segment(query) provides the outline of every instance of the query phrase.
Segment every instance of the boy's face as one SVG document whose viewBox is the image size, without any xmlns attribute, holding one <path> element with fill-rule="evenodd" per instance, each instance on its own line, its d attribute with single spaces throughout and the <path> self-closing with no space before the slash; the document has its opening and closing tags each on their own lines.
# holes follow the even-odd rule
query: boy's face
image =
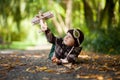
<svg viewBox="0 0 120 80">
<path fill-rule="evenodd" d="M 63 41 L 64 44 L 68 46 L 73 46 L 75 42 L 74 39 L 70 33 L 68 32 L 64 38 Z"/>
</svg>

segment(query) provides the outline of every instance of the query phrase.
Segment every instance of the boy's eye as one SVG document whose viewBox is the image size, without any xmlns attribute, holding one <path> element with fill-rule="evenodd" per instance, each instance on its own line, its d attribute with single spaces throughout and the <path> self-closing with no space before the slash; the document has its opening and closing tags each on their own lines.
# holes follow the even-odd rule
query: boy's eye
<svg viewBox="0 0 120 80">
<path fill-rule="evenodd" d="M 68 38 L 72 38 L 69 34 Z"/>
<path fill-rule="evenodd" d="M 66 37 L 70 38 L 70 35 L 66 35 Z"/>
<path fill-rule="evenodd" d="M 66 36 L 66 38 L 72 38 L 71 34 L 68 33 Z"/>
</svg>

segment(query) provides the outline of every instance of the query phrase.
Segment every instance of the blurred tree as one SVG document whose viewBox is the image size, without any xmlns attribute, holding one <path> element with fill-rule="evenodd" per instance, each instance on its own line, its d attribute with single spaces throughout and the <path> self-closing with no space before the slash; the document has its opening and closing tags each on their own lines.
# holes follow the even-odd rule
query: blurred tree
<svg viewBox="0 0 120 80">
<path fill-rule="evenodd" d="M 101 52 L 108 52 L 112 53 L 114 51 L 115 53 L 119 53 L 118 47 L 119 49 L 120 47 L 120 46 L 116 44 L 120 43 L 120 42 L 118 35 L 120 35 L 119 30 L 120 30 L 119 26 L 120 22 L 119 19 L 120 14 L 119 7 L 120 9 L 119 5 L 120 1 L 118 0 L 105 0 L 107 1 L 99 0 L 98 1 L 92 0 L 83 0 L 84 5 L 84 9 L 85 21 L 87 26 L 90 31 L 89 35 L 87 36 L 89 41 L 90 41 L 91 46 L 90 47 L 95 50 Z"/>
<path fill-rule="evenodd" d="M 119 29 L 120 23 L 120 0 L 46 0 L 48 1 L 44 0 L 0 0 L 0 36 L 2 36 L 4 41 L 8 42 L 11 41 L 20 41 L 24 40 L 29 37 L 29 39 L 36 39 L 36 35 L 35 31 L 34 31 L 36 27 L 31 26 L 31 24 L 30 20 L 41 10 L 42 12 L 51 11 L 55 14 L 55 17 L 51 20 L 47 21 L 49 27 L 55 34 L 63 36 L 68 29 L 71 28 L 80 28 L 85 34 L 85 40 L 83 45 L 87 48 L 91 48 L 97 51 L 104 51 L 108 52 L 117 51 L 120 47 L 116 44 L 120 43 L 120 38 L 119 40 L 120 31 L 119 33 L 120 27 Z"/>
</svg>

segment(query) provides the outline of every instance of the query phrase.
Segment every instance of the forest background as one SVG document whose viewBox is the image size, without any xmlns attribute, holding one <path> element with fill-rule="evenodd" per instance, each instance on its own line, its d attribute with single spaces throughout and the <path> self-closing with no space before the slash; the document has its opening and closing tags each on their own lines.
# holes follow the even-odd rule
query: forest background
<svg viewBox="0 0 120 80">
<path fill-rule="evenodd" d="M 54 18 L 47 20 L 48 26 L 56 36 L 64 37 L 66 31 L 71 28 L 78 28 L 82 30 L 85 36 L 84 42 L 82 43 L 83 49 L 84 50 L 89 51 L 93 51 L 102 53 L 113 54 L 120 54 L 120 27 L 120 0 L 0 0 L 0 49 L 7 48 L 9 47 L 5 47 L 1 45 L 4 43 L 5 44 L 10 43 L 9 48 L 10 49 L 25 49 L 29 46 L 34 46 L 40 44 L 38 45 L 48 44 L 43 33 L 39 33 L 38 31 L 40 27 L 39 25 L 32 25 L 31 21 L 36 14 L 40 11 L 44 12 L 49 11 L 53 12 L 54 14 Z"/>
</svg>

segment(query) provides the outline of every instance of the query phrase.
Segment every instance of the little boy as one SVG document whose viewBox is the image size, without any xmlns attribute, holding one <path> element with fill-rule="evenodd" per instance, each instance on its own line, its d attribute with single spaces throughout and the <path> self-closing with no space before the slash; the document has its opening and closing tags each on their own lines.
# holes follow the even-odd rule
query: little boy
<svg viewBox="0 0 120 80">
<path fill-rule="evenodd" d="M 68 30 L 68 31 L 65 37 L 63 38 L 58 38 L 54 36 L 50 30 L 49 28 L 48 30 L 47 24 L 41 19 L 40 21 L 41 29 L 44 33 L 45 31 L 45 34 L 47 38 L 48 41 L 54 45 L 55 45 L 55 50 L 53 55 L 51 59 L 52 61 L 53 62 L 58 64 L 71 63 L 75 63 L 77 59 L 79 54 L 81 51 L 82 47 L 80 47 L 80 46 L 84 39 L 84 34 L 78 29 L 72 29 Z"/>
</svg>

